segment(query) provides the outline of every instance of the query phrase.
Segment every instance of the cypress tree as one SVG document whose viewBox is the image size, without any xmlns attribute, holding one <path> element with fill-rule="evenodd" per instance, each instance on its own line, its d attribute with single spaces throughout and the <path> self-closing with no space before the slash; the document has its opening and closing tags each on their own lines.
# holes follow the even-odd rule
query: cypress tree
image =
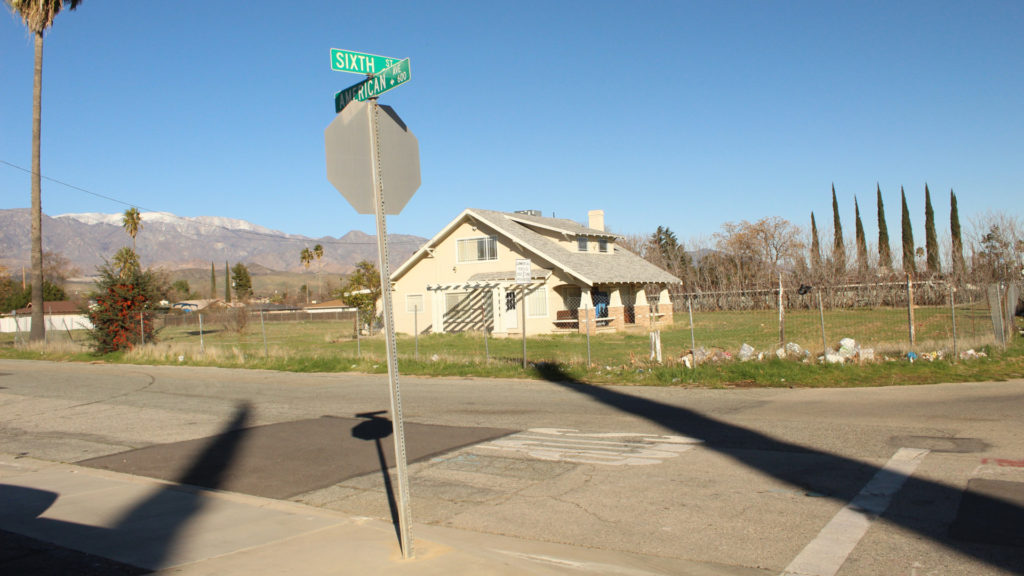
<svg viewBox="0 0 1024 576">
<path fill-rule="evenodd" d="M 231 290 L 230 273 L 230 269 L 227 261 L 225 261 L 225 297 L 224 299 L 226 304 L 231 303 Z"/>
<path fill-rule="evenodd" d="M 859 210 L 859 206 L 855 195 L 855 227 L 858 271 L 862 273 L 867 272 L 868 268 L 866 240 L 863 226 Z"/>
<path fill-rule="evenodd" d="M 833 225 L 834 233 L 833 259 L 836 271 L 841 274 L 845 272 L 846 268 L 846 256 L 842 229 L 837 201 L 833 182 L 832 189 Z"/>
<path fill-rule="evenodd" d="M 811 223 L 812 227 L 811 264 L 813 274 L 819 274 L 821 267 L 821 255 L 818 231 L 816 225 L 814 214 L 812 210 L 811 217 Z"/>
<path fill-rule="evenodd" d="M 211 261 L 210 286 L 210 299 L 216 299 L 216 279 L 214 263 Z"/>
<path fill-rule="evenodd" d="M 927 268 L 931 274 L 941 274 L 941 269 L 939 255 L 939 251 L 934 220 L 934 212 L 931 205 L 929 188 L 925 183 L 925 212 Z"/>
<path fill-rule="evenodd" d="M 902 241 L 903 269 L 905 273 L 913 275 L 916 274 L 915 254 L 912 227 L 904 191 L 901 185 L 902 216 L 901 220 L 902 228 Z"/>
<path fill-rule="evenodd" d="M 952 256 L 953 274 L 962 277 L 966 272 L 964 258 L 960 223 L 958 214 L 957 199 L 952 189 L 950 195 L 950 219 L 952 243 Z"/>
<path fill-rule="evenodd" d="M 892 260 L 889 239 L 885 217 L 884 206 L 879 186 L 876 182 L 878 231 L 879 237 L 878 241 L 879 267 L 892 270 Z"/>
</svg>

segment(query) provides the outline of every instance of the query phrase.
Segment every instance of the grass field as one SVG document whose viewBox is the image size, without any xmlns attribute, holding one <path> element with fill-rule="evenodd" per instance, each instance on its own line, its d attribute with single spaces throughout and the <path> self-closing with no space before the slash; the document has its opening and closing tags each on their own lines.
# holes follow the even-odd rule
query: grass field
<svg viewBox="0 0 1024 576">
<path fill-rule="evenodd" d="M 663 363 L 649 361 L 650 340 L 646 328 L 594 335 L 589 339 L 579 334 L 532 336 L 527 341 L 528 369 L 524 371 L 522 338 L 495 338 L 481 333 L 399 336 L 396 341 L 401 373 L 438 376 L 547 377 L 555 365 L 560 375 L 594 383 L 703 386 L 857 386 L 1002 379 L 1024 377 L 1024 347 L 1016 337 L 1005 350 L 995 344 L 988 315 L 958 311 L 958 351 L 974 348 L 987 354 L 985 358 L 962 361 L 952 359 L 952 329 L 948 310 L 937 308 L 915 309 L 916 352 L 946 351 L 947 360 L 910 363 L 905 354 L 910 348 L 905 310 L 871 309 L 825 313 L 826 339 L 830 348 L 837 348 L 839 338 L 852 337 L 864 347 L 874 347 L 878 361 L 862 365 L 824 365 L 816 360 L 822 351 L 821 318 L 816 311 L 790 311 L 786 317 L 786 340 L 809 350 L 807 361 L 776 359 L 773 354 L 779 339 L 778 316 L 772 312 L 719 312 L 694 314 L 693 337 L 699 347 L 735 352 L 746 342 L 772 359 L 763 361 L 707 363 L 690 370 L 678 360 L 692 347 L 689 318 L 677 315 L 675 325 L 661 331 Z M 356 338 L 351 321 L 267 322 L 250 321 L 246 326 L 207 324 L 201 336 L 197 325 L 164 328 L 157 343 L 102 357 L 103 361 L 144 364 L 179 364 L 297 371 L 386 373 L 385 342 L 381 336 Z M 14 334 L 0 335 L 0 356 L 12 358 L 41 358 L 77 361 L 97 361 L 88 350 L 85 332 L 50 331 L 47 346 L 14 346 Z"/>
</svg>

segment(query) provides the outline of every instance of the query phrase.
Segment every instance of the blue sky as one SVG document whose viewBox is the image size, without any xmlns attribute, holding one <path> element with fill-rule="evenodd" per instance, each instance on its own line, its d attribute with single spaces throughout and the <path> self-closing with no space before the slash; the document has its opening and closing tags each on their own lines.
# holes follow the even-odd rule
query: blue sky
<svg viewBox="0 0 1024 576">
<path fill-rule="evenodd" d="M 533 209 L 584 222 L 588 209 L 605 209 L 607 225 L 617 233 L 650 233 L 661 224 L 685 239 L 714 234 L 724 222 L 780 216 L 807 228 L 813 210 L 823 231 L 831 227 L 831 184 L 837 189 L 844 231 L 852 237 L 856 194 L 869 239 L 876 238 L 875 182 L 882 188 L 890 235 L 899 233 L 899 186 L 906 189 L 917 235 L 923 243 L 924 184 L 930 187 L 940 234 L 948 234 L 949 190 L 956 190 L 962 222 L 986 210 L 1019 215 L 1024 184 L 1024 2 L 823 2 L 819 1 L 623 2 L 578 1 L 464 2 L 322 2 L 86 0 L 77 11 L 62 13 L 45 39 L 42 174 L 146 210 L 240 218 L 277 230 L 315 237 L 374 230 L 373 217 L 357 214 L 325 178 L 323 130 L 334 117 L 333 94 L 361 78 L 330 70 L 330 47 L 412 59 L 412 81 L 380 97 L 398 111 L 420 140 L 422 186 L 400 215 L 389 218 L 389 232 L 431 236 L 466 207 L 506 210 Z M 0 161 L 30 168 L 32 43 L 21 22 L 6 13 L 0 20 Z M 127 206 L 44 180 L 43 212 L 122 212 Z M 29 175 L 0 162 L 0 208 L 29 206 Z"/>
</svg>

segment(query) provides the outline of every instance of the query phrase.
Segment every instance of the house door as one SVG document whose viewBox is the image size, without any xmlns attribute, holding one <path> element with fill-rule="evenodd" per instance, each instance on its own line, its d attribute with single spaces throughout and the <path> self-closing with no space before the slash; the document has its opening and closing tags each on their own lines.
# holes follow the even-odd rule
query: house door
<svg viewBox="0 0 1024 576">
<path fill-rule="evenodd" d="M 623 320 L 625 324 L 635 324 L 635 309 L 636 293 L 634 288 L 630 286 L 623 286 L 620 290 L 620 297 L 623 304 Z"/>
<path fill-rule="evenodd" d="M 505 300 L 503 308 L 503 325 L 506 331 L 510 329 L 518 329 L 518 320 L 519 314 L 517 314 L 518 295 L 516 289 L 509 289 L 505 291 Z"/>
</svg>

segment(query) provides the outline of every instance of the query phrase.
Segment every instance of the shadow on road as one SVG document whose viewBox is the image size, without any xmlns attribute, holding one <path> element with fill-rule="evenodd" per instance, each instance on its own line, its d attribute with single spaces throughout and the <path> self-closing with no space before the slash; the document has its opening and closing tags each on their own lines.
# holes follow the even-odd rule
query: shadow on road
<svg viewBox="0 0 1024 576">
<path fill-rule="evenodd" d="M 401 536 L 398 507 L 395 494 L 389 472 L 389 468 L 382 445 L 381 440 L 392 435 L 393 431 L 393 425 L 390 419 L 379 416 L 388 412 L 380 411 L 356 414 L 355 417 L 368 419 L 352 428 L 352 437 L 362 440 L 374 441 L 387 497 L 393 525 L 396 531 L 396 537 L 401 541 Z"/>
<path fill-rule="evenodd" d="M 21 532 L 43 541 L 77 544 L 79 549 L 94 551 L 99 555 L 141 568 L 155 570 L 167 565 L 186 526 L 208 502 L 202 494 L 169 486 L 160 489 L 112 522 L 110 527 L 87 525 L 40 517 L 61 496 L 52 492 L 0 484 L 0 501 L 12 504 L 4 514 L 7 525 L 21 525 Z M 234 417 L 176 481 L 181 484 L 216 489 L 229 472 L 243 442 L 251 409 L 248 404 L 241 404 L 236 410 Z M 38 565 L 30 573 L 40 573 L 54 568 L 51 564 L 62 562 L 65 555 L 58 551 L 37 559 Z M 73 569 L 63 573 L 75 573 Z"/>
<path fill-rule="evenodd" d="M 575 379 L 553 364 L 535 365 L 536 372 L 546 380 L 626 413 L 635 415 L 686 436 L 702 440 L 704 446 L 809 493 L 825 496 L 846 504 L 862 486 L 878 472 L 880 468 L 841 456 L 770 437 L 762 433 L 714 419 L 691 410 L 629 395 L 612 389 L 591 385 Z M 884 515 L 886 520 L 958 552 L 973 557 L 992 566 L 1024 575 L 1024 549 L 1017 542 L 1024 530 L 1024 507 L 989 495 L 969 491 L 963 493 L 958 488 L 910 476 Z M 990 511 L 983 533 L 975 532 L 978 525 L 973 515 L 966 521 L 936 522 L 936 518 L 952 518 L 960 506 L 962 494 L 977 510 Z M 917 506 L 931 509 L 925 514 L 914 514 L 894 511 L 900 500 L 910 500 Z"/>
</svg>

